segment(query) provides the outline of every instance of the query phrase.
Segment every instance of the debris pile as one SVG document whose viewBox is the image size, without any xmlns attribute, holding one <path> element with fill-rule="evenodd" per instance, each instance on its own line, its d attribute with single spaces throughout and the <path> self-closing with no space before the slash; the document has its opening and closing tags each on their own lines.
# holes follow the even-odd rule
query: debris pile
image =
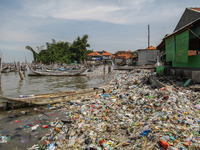
<svg viewBox="0 0 200 150">
<path fill-rule="evenodd" d="M 95 149 L 99 150 L 104 149 L 154 149 L 169 149 L 173 150 L 199 148 L 200 141 L 200 125 L 199 127 L 200 119 L 200 100 L 197 93 L 187 90 L 180 91 L 171 86 L 163 87 L 159 89 L 153 89 L 150 85 L 144 84 L 140 86 L 148 76 L 152 75 L 152 72 L 148 71 L 142 71 L 138 73 L 135 71 L 125 74 L 116 74 L 111 82 L 115 88 L 103 95 L 96 95 L 84 100 L 74 100 L 66 104 L 66 109 L 62 109 L 67 116 L 64 118 L 57 118 L 51 125 L 50 131 L 48 135 L 44 136 L 42 140 L 31 148 L 32 149 L 40 148 L 52 150 L 57 148 L 64 149 Z"/>
<path fill-rule="evenodd" d="M 64 116 L 62 117 L 57 117 L 47 124 L 43 124 L 42 128 L 48 130 L 48 133 L 39 142 L 32 146 L 29 150 L 44 149 L 52 150 L 61 149 L 91 149 L 95 150 L 124 149 L 141 149 L 145 150 L 150 149 L 163 149 L 168 150 L 191 149 L 195 149 L 200 148 L 200 102 L 199 93 L 183 88 L 179 89 L 169 85 L 164 87 L 158 87 L 157 85 L 147 84 L 146 79 L 155 74 L 153 72 L 146 70 L 135 70 L 127 73 L 117 73 L 113 74 L 112 79 L 108 84 L 113 85 L 113 90 L 105 92 L 104 94 L 94 95 L 85 99 L 72 100 L 59 105 L 59 109 Z M 36 123 L 31 125 L 29 132 L 33 132 L 42 126 Z"/>
</svg>

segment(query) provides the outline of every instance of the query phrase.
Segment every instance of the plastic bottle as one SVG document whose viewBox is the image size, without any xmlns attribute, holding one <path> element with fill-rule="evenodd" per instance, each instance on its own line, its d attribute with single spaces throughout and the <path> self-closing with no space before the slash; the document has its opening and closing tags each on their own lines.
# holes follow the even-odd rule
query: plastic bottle
<svg viewBox="0 0 200 150">
<path fill-rule="evenodd" d="M 169 143 L 165 142 L 167 141 L 161 140 L 160 139 L 159 144 L 166 150 L 168 150 L 166 149 L 170 146 Z"/>
<path fill-rule="evenodd" d="M 43 128 L 48 128 L 50 126 L 48 125 L 44 125 Z"/>
</svg>

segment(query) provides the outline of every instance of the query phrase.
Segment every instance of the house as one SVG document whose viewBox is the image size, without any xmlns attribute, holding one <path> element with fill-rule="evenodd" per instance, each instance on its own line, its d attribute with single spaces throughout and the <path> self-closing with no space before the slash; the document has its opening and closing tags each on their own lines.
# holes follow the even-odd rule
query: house
<svg viewBox="0 0 200 150">
<path fill-rule="evenodd" d="M 166 55 L 165 62 L 171 65 L 173 67 L 170 69 L 171 75 L 177 76 L 181 76 L 189 78 L 192 78 L 193 81 L 200 83 L 199 75 L 200 71 L 200 59 L 199 51 L 200 49 L 200 7 L 189 7 L 187 8 L 186 8 L 179 21 L 174 30 L 172 34 L 166 34 L 162 41 L 157 47 L 157 49 L 164 51 Z M 195 68 L 195 70 L 191 70 L 191 68 Z"/>
<path fill-rule="evenodd" d="M 110 60 L 111 58 L 111 53 L 110 53 L 107 51 L 103 51 L 102 55 L 101 53 L 103 60 Z"/>
<path fill-rule="evenodd" d="M 115 58 L 115 63 L 119 65 L 122 64 L 132 64 L 132 54 L 130 50 L 126 51 L 118 51 L 114 54 Z"/>
<path fill-rule="evenodd" d="M 150 46 L 145 49 L 139 49 L 136 51 L 138 54 L 138 64 L 139 66 L 146 65 L 153 65 L 157 62 L 157 58 L 161 57 L 160 56 L 160 51 L 155 48 L 156 47 Z"/>
<path fill-rule="evenodd" d="M 88 58 L 87 61 L 94 61 L 90 63 L 94 63 L 92 64 L 96 63 L 102 63 L 106 64 L 107 63 L 112 62 L 112 60 L 114 57 L 112 54 L 107 51 L 103 50 L 104 51 L 98 51 L 91 53 L 87 54 Z"/>
<path fill-rule="evenodd" d="M 86 55 L 90 57 L 94 60 L 101 60 L 102 59 L 100 54 L 97 52 L 93 52 Z"/>
<path fill-rule="evenodd" d="M 102 57 L 101 56 L 98 52 L 94 52 L 87 54 L 87 56 L 86 63 L 90 65 L 99 64 L 101 64 Z"/>
<path fill-rule="evenodd" d="M 172 67 L 185 67 L 196 68 L 200 68 L 200 55 L 197 55 L 199 50 L 200 50 L 200 8 L 195 8 L 189 7 L 191 8 L 186 8 L 183 14 L 175 28 L 173 33 L 169 34 L 166 35 L 162 41 L 157 47 L 157 49 L 164 50 L 166 54 L 166 60 L 164 60 L 168 63 L 171 63 Z M 196 54 L 194 54 L 195 50 Z"/>
</svg>

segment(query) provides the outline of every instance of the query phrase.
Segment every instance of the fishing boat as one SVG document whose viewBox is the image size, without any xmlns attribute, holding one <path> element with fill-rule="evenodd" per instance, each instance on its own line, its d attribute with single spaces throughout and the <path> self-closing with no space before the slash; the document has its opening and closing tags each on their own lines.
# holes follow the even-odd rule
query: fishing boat
<svg viewBox="0 0 200 150">
<path fill-rule="evenodd" d="M 18 72 L 18 68 L 16 67 L 12 67 L 11 69 L 10 67 L 10 72 Z"/>
<path fill-rule="evenodd" d="M 19 98 L 13 98 L 0 95 L 0 102 L 3 103 L 7 103 L 11 104 L 12 108 L 25 107 L 29 106 L 42 105 L 52 104 L 56 103 L 65 102 L 70 102 L 71 100 L 75 100 L 79 99 L 84 100 L 91 100 L 87 98 L 91 96 L 92 95 L 96 95 L 104 93 L 104 91 L 109 91 L 113 89 L 115 87 L 111 85 L 107 85 L 107 86 L 96 88 L 83 89 L 75 91 L 60 92 L 48 93 L 43 94 L 27 95 L 20 95 Z"/>
<path fill-rule="evenodd" d="M 42 72 L 36 71 L 30 68 L 31 67 L 27 65 L 27 72 L 28 76 L 86 76 L 87 74 L 88 69 L 80 70 L 72 71 L 68 71 L 52 72 Z"/>
<path fill-rule="evenodd" d="M 1 72 L 2 73 L 6 73 L 10 72 L 10 68 L 8 67 L 6 67 L 2 69 Z"/>
<path fill-rule="evenodd" d="M 58 68 L 58 70 L 63 71 L 72 70 L 70 69 L 62 68 Z"/>
</svg>

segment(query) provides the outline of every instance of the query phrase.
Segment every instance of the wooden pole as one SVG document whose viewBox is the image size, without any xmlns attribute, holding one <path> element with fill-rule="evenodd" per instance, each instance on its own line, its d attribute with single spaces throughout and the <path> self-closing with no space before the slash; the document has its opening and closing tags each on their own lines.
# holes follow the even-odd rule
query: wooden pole
<svg viewBox="0 0 200 150">
<path fill-rule="evenodd" d="M 1 52 L 0 64 L 0 88 L 1 86 L 1 76 L 2 64 L 2 54 Z"/>
<path fill-rule="evenodd" d="M 18 69 L 21 80 L 25 79 L 24 78 L 23 75 L 21 71 L 20 64 L 20 60 L 18 63 Z"/>
<path fill-rule="evenodd" d="M 149 51 L 150 41 L 150 28 L 148 24 L 148 49 Z"/>
</svg>

